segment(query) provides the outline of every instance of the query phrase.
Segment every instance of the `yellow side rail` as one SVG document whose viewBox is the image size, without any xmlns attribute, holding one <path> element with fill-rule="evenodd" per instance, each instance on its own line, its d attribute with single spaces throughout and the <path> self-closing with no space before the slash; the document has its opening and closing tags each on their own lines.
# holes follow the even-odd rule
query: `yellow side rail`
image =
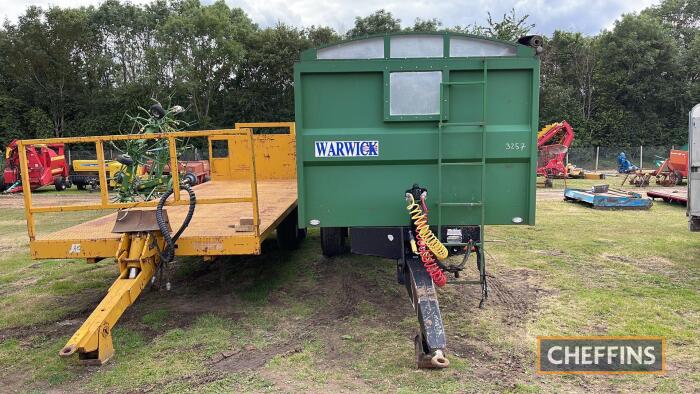
<svg viewBox="0 0 700 394">
<path fill-rule="evenodd" d="M 259 128 L 287 128 L 290 135 L 295 136 L 295 122 L 237 122 L 235 124 L 235 128 L 238 129 L 248 128 L 252 129 Z"/>
<path fill-rule="evenodd" d="M 140 202 L 122 203 L 110 202 L 107 187 L 100 187 L 100 204 L 64 205 L 57 205 L 37 207 L 32 206 L 32 195 L 29 179 L 28 161 L 26 155 L 26 147 L 43 144 L 56 143 L 74 144 L 79 143 L 95 143 L 97 157 L 100 185 L 107 185 L 107 179 L 104 152 L 104 143 L 112 141 L 167 139 L 169 144 L 170 162 L 170 168 L 178 168 L 176 150 L 178 138 L 188 138 L 218 136 L 239 136 L 248 138 L 250 147 L 248 160 L 250 165 L 251 197 L 225 198 L 198 198 L 196 204 L 252 203 L 254 236 L 259 238 L 259 211 L 255 165 L 255 158 L 252 127 L 239 128 L 234 129 L 209 130 L 150 134 L 139 134 L 41 139 L 19 140 L 18 148 L 23 191 L 25 215 L 27 223 L 27 230 L 30 241 L 34 241 L 36 237 L 34 215 L 39 213 L 58 212 L 68 212 L 111 209 L 122 209 L 142 207 L 153 207 L 158 204 L 158 200 Z M 179 188 L 174 188 L 173 199 L 166 202 L 165 206 L 186 205 L 190 202 L 181 199 Z M 172 171 L 173 184 L 179 184 L 179 175 L 178 171 Z M 259 126 L 263 127 L 279 127 L 277 126 Z"/>
</svg>

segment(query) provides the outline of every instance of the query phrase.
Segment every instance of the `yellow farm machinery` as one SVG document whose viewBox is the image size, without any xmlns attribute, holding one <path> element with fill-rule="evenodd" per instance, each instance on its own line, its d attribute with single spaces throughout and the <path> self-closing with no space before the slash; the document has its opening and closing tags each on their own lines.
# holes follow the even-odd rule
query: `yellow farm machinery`
<svg viewBox="0 0 700 394">
<path fill-rule="evenodd" d="M 294 247 L 299 239 L 296 223 L 296 204 L 295 129 L 293 123 L 246 123 L 224 130 L 192 131 L 18 141 L 19 151 L 24 153 L 26 147 L 52 143 L 75 144 L 94 144 L 97 152 L 97 170 L 100 184 L 107 184 L 109 167 L 104 157 L 104 146 L 108 143 L 138 142 L 145 144 L 161 141 L 161 145 L 167 146 L 167 165 L 177 169 L 178 142 L 196 138 L 206 139 L 212 164 L 212 181 L 194 186 L 177 171 L 173 171 L 167 183 L 171 185 L 155 198 L 130 201 L 118 201 L 108 188 L 100 188 L 99 196 L 94 203 L 76 205 L 34 206 L 31 189 L 25 188 L 24 198 L 31 254 L 34 259 L 77 258 L 93 262 L 113 256 L 119 268 L 119 275 L 102 301 L 59 353 L 63 358 L 78 353 L 80 359 L 87 363 L 105 363 L 113 354 L 112 329 L 125 310 L 133 303 L 159 270 L 178 256 L 200 256 L 207 260 L 224 255 L 261 254 L 261 242 L 277 230 L 281 246 Z M 34 217 L 43 214 L 102 210 L 117 210 L 109 215 L 48 234 L 37 234 Z M 253 129 L 261 127 L 286 128 L 287 134 L 254 134 Z M 26 154 L 19 157 L 22 179 L 29 179 Z M 171 225 L 179 229 L 171 234 Z"/>
</svg>

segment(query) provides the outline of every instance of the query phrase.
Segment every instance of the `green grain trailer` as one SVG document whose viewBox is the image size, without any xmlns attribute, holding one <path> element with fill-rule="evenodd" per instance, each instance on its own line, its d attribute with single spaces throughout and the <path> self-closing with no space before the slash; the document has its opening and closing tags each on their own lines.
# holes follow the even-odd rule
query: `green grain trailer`
<svg viewBox="0 0 700 394">
<path fill-rule="evenodd" d="M 406 286 L 422 327 L 415 343 L 419 367 L 444 367 L 449 364 L 444 354 L 445 334 L 433 284 L 444 285 L 445 274 L 458 275 L 471 255 L 476 261 L 482 293 L 482 305 L 488 294 L 484 255 L 484 225 L 532 225 L 535 221 L 536 136 L 538 125 L 539 61 L 542 40 L 537 36 L 523 37 L 515 43 L 451 33 L 399 33 L 352 40 L 304 52 L 295 67 L 299 226 L 320 227 L 323 253 L 329 257 L 343 252 L 348 238 L 351 252 L 397 259 L 397 279 Z M 406 203 L 413 202 L 411 219 Z M 429 227 L 422 222 L 429 214 Z M 445 254 L 457 257 L 443 259 Z"/>
</svg>

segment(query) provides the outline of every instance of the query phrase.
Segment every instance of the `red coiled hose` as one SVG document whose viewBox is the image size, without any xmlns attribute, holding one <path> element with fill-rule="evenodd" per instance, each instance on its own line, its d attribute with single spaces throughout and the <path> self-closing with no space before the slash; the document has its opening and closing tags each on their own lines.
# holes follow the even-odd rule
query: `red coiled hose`
<svg viewBox="0 0 700 394">
<path fill-rule="evenodd" d="M 438 287 L 442 287 L 446 284 L 447 280 L 446 276 L 440 267 L 438 266 L 434 256 L 418 233 L 416 233 L 415 236 L 418 249 L 421 259 L 426 270 L 431 277 L 433 281 Z"/>
</svg>

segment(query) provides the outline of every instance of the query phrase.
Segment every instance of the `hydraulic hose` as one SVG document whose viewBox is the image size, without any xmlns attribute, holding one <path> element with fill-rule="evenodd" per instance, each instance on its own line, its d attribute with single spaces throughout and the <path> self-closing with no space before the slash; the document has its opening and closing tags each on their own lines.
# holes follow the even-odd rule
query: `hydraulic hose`
<svg viewBox="0 0 700 394">
<path fill-rule="evenodd" d="M 165 249 L 161 255 L 161 259 L 163 263 L 167 263 L 173 260 L 175 255 L 175 244 L 192 219 L 195 210 L 196 202 L 196 196 L 192 188 L 187 184 L 181 184 L 179 188 L 186 190 L 189 195 L 189 206 L 187 214 L 183 222 L 177 232 L 173 235 L 171 235 L 170 230 L 164 220 L 163 215 L 163 208 L 167 200 L 174 192 L 173 188 L 169 189 L 160 199 L 156 209 L 156 221 L 165 241 L 166 245 Z"/>
</svg>

